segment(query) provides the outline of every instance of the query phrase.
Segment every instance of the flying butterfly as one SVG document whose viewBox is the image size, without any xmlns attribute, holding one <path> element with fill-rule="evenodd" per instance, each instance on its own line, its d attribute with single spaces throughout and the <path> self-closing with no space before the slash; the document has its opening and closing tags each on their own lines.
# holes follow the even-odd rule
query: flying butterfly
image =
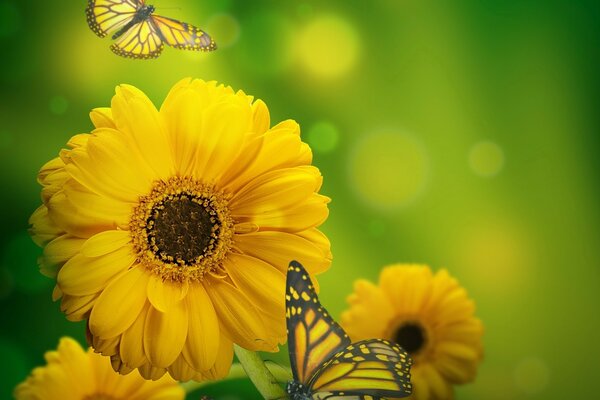
<svg viewBox="0 0 600 400">
<path fill-rule="evenodd" d="M 382 339 L 365 340 L 352 343 L 345 332 L 320 304 L 309 275 L 300 263 L 292 261 L 289 266 L 287 274 L 286 313 L 289 352 L 293 378 L 287 385 L 286 391 L 291 400 L 375 400 L 403 398 L 411 395 L 410 370 L 412 361 L 409 355 L 398 345 Z"/>
<path fill-rule="evenodd" d="M 202 51 L 211 51 L 216 49 L 216 44 L 208 34 L 195 26 L 169 18 L 153 14 L 155 10 L 154 6 L 145 4 L 144 0 L 88 0 L 88 5 L 86 9 L 87 22 L 92 31 L 100 37 L 104 37 L 111 33 L 114 42 L 110 47 L 115 54 L 125 57 L 139 59 L 147 59 L 156 58 L 161 54 L 165 43 L 172 47 L 180 49 Z"/>
</svg>

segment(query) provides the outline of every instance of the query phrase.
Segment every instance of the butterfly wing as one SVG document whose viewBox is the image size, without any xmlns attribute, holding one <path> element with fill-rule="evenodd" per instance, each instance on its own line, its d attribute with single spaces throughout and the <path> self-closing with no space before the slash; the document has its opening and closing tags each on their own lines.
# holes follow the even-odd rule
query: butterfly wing
<svg viewBox="0 0 600 400">
<path fill-rule="evenodd" d="M 88 0 L 88 4 L 86 11 L 87 22 L 91 30 L 97 35 L 101 37 L 105 37 L 109 33 L 122 27 L 132 20 L 138 8 L 144 4 L 143 0 Z"/>
<path fill-rule="evenodd" d="M 397 345 L 382 339 L 372 339 L 354 343 L 334 355 L 315 375 L 309 383 L 315 399 L 334 399 L 338 398 L 345 399 L 382 398 L 402 398 L 410 395 L 412 391 L 412 386 L 410 382 L 410 368 L 412 361 L 409 355 Z"/>
<path fill-rule="evenodd" d="M 202 51 L 211 51 L 216 49 L 216 44 L 208 34 L 195 26 L 173 19 L 153 14 L 150 18 L 161 38 L 166 44 L 172 47 L 180 49 Z"/>
<path fill-rule="evenodd" d="M 320 304 L 309 275 L 302 265 L 292 260 L 287 273 L 286 312 L 290 361 L 294 378 L 298 382 L 306 384 L 318 369 L 335 354 L 350 345 L 350 339 L 344 331 L 330 316 Z"/>
<path fill-rule="evenodd" d="M 328 392 L 321 392 L 319 393 L 315 393 L 311 396 L 313 400 L 385 400 L 381 397 L 367 395 L 353 394 L 349 394 L 341 393 L 343 394 Z M 392 398 L 387 400 L 393 400 Z"/>
<path fill-rule="evenodd" d="M 161 53 L 164 47 L 162 39 L 156 30 L 150 19 L 148 19 L 134 25 L 129 29 L 112 44 L 110 48 L 116 54 L 120 56 L 137 59 L 146 59 L 157 58 Z"/>
</svg>

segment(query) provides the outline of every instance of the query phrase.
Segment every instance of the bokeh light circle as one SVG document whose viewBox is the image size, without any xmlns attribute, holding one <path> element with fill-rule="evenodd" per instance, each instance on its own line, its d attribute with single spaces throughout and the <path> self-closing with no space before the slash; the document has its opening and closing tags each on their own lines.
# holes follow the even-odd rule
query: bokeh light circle
<svg viewBox="0 0 600 400">
<path fill-rule="evenodd" d="M 429 171 L 429 161 L 424 149 L 413 136 L 406 133 L 394 131 L 385 131 L 364 136 L 356 143 L 351 155 L 349 166 L 350 182 L 353 188 L 362 199 L 373 206 L 386 209 L 405 206 L 415 199 L 423 190 L 427 182 Z"/>
<path fill-rule="evenodd" d="M 532 357 L 521 360 L 515 369 L 514 373 L 515 385 L 523 392 L 529 394 L 534 394 L 542 392 L 548 385 L 550 377 L 550 369 L 543 361 L 537 358 Z"/>
<path fill-rule="evenodd" d="M 339 140 L 339 133 L 337 128 L 332 123 L 325 121 L 319 121 L 310 127 L 307 134 L 307 139 L 312 149 L 320 153 L 330 153 L 336 148 Z"/>
<path fill-rule="evenodd" d="M 301 64 L 308 72 L 317 77 L 329 79 L 344 75 L 356 65 L 359 58 L 360 48 L 360 38 L 355 28 L 345 20 L 337 16 L 327 15 L 315 18 L 299 32 L 297 42 L 297 51 Z"/>
<path fill-rule="evenodd" d="M 206 30 L 215 41 L 219 49 L 230 47 L 238 41 L 240 33 L 240 25 L 236 18 L 228 14 L 216 14 L 207 23 Z"/>
<path fill-rule="evenodd" d="M 476 143 L 470 150 L 468 157 L 469 167 L 478 175 L 488 177 L 494 176 L 500 172 L 504 165 L 504 154 L 501 148 L 495 143 L 487 141 Z"/>
<path fill-rule="evenodd" d="M 0 37 L 7 37 L 13 35 L 19 31 L 21 24 L 21 18 L 20 13 L 17 7 L 11 2 L 7 1 L 8 2 L 0 2 Z"/>
<path fill-rule="evenodd" d="M 65 97 L 61 96 L 55 96 L 50 99 L 49 104 L 49 108 L 52 113 L 57 115 L 61 115 L 65 113 L 68 109 L 69 105 L 68 101 Z"/>
</svg>

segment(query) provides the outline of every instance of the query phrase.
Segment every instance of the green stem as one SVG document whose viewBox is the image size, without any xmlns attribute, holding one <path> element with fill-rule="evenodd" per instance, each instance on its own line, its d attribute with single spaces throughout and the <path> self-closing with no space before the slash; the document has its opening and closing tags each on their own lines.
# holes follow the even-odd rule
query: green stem
<svg viewBox="0 0 600 400">
<path fill-rule="evenodd" d="M 265 366 L 270 372 L 277 382 L 284 383 L 292 379 L 291 371 L 284 367 L 274 363 L 266 362 Z M 242 364 L 236 363 L 231 366 L 229 374 L 222 381 L 245 378 L 248 376 Z M 191 393 L 201 388 L 215 383 L 215 381 L 190 381 L 181 383 L 181 385 L 187 394 Z"/>
<path fill-rule="evenodd" d="M 271 371 L 268 369 L 263 361 L 257 353 L 242 348 L 234 344 L 234 350 L 236 355 L 247 375 L 265 400 L 283 399 L 287 398 L 286 394 L 282 387 L 277 383 L 278 381 Z"/>
</svg>

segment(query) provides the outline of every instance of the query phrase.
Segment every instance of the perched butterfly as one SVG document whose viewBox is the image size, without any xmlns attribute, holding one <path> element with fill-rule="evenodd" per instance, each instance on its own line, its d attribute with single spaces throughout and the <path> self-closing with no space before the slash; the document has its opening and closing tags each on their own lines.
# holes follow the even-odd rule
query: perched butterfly
<svg viewBox="0 0 600 400">
<path fill-rule="evenodd" d="M 110 47 L 113 52 L 120 56 L 141 59 L 157 58 L 161 53 L 164 47 L 164 43 L 174 48 L 190 50 L 212 51 L 216 49 L 216 44 L 208 34 L 196 27 L 180 21 L 152 14 L 156 9 L 151 5 L 146 5 L 143 0 L 88 0 L 86 11 L 88 25 L 95 34 L 101 37 L 113 32 L 112 39 L 116 41 Z"/>
<path fill-rule="evenodd" d="M 382 339 L 367 340 L 351 343 L 349 337 L 320 304 L 309 275 L 301 264 L 291 261 L 287 274 L 286 310 L 289 353 L 293 376 L 293 381 L 288 382 L 286 390 L 291 400 L 373 400 L 401 398 L 411 395 L 410 370 L 412 361 L 408 354 L 397 345 Z"/>
</svg>

